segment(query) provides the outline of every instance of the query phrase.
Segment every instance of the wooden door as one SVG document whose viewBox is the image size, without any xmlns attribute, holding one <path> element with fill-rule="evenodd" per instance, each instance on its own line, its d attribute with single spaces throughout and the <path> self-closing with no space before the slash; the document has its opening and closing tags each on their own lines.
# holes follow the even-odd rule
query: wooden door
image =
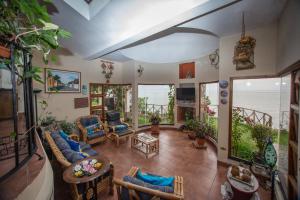
<svg viewBox="0 0 300 200">
<path fill-rule="evenodd" d="M 289 136 L 288 151 L 288 158 L 289 156 L 288 163 L 288 192 L 289 198 L 287 199 L 294 200 L 298 199 L 299 171 L 299 157 L 300 153 L 299 152 L 298 140 L 299 134 L 298 136 L 299 130 L 299 97 L 300 75 L 300 70 L 297 71 L 292 73 L 291 82 L 291 93 L 290 116 Z"/>
</svg>

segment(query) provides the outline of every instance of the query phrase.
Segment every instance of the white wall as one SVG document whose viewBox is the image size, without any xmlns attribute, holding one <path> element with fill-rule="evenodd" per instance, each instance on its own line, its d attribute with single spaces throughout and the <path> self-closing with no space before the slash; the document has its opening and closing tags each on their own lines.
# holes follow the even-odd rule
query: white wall
<svg viewBox="0 0 300 200">
<path fill-rule="evenodd" d="M 289 0 L 283 12 L 278 24 L 278 45 L 277 68 L 278 73 L 295 62 L 300 60 L 300 0 Z"/>
<path fill-rule="evenodd" d="M 235 35 L 221 38 L 220 43 L 220 61 L 219 76 L 220 80 L 226 80 L 230 83 L 230 77 L 252 76 L 269 75 L 274 75 L 276 72 L 276 62 L 277 28 L 276 24 L 269 25 L 271 26 L 249 31 L 246 31 L 246 35 L 250 35 L 256 39 L 256 46 L 254 52 L 254 62 L 256 66 L 254 69 L 236 71 L 235 66 L 232 61 L 233 56 L 234 52 L 234 47 L 236 43 L 240 38 L 240 34 Z M 218 148 L 218 160 L 225 162 L 227 162 L 227 158 L 229 149 L 228 145 L 229 133 L 229 103 L 224 105 L 219 102 L 219 115 Z M 228 91 L 229 93 L 229 86 Z"/>
<path fill-rule="evenodd" d="M 81 84 L 89 85 L 89 83 L 105 83 L 106 81 L 102 72 L 100 60 L 96 60 L 88 61 L 83 59 L 77 55 L 62 55 L 65 53 L 59 53 L 57 63 L 49 63 L 47 66 L 43 63 L 39 55 L 35 55 L 33 61 L 33 66 L 38 66 L 57 69 L 66 70 L 71 70 L 81 72 Z M 66 119 L 68 121 L 74 121 L 77 117 L 90 114 L 90 107 L 74 109 L 74 98 L 87 97 L 89 96 L 89 92 L 86 96 L 81 93 L 51 93 L 53 94 L 44 93 L 44 85 L 35 83 L 33 87 L 42 89 L 42 92 L 38 96 L 38 102 L 42 100 L 46 100 L 48 104 L 48 110 L 51 111 L 53 116 L 60 120 Z M 119 62 L 114 64 L 115 69 L 111 79 L 111 83 L 123 83 L 122 66 Z M 39 116 L 41 116 L 41 111 L 39 103 L 38 106 Z M 44 76 L 44 73 L 41 75 Z"/>
</svg>

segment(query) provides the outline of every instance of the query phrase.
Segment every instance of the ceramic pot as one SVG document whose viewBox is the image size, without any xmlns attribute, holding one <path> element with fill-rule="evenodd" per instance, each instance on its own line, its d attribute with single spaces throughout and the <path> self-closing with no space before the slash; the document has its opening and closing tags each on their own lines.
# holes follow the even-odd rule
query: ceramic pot
<svg viewBox="0 0 300 200">
<path fill-rule="evenodd" d="M 6 58 L 10 58 L 10 49 L 3 46 L 0 46 L 0 57 Z"/>
<path fill-rule="evenodd" d="M 151 133 L 154 134 L 159 134 L 159 125 L 152 125 L 151 128 Z"/>
</svg>

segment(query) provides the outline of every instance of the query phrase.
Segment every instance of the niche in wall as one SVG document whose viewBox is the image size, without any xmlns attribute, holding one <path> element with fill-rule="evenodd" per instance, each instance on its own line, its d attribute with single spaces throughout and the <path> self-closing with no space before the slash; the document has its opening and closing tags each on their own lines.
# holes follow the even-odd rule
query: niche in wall
<svg viewBox="0 0 300 200">
<path fill-rule="evenodd" d="M 189 63 L 183 63 L 179 65 L 179 79 L 188 79 L 195 78 L 195 62 L 191 62 Z"/>
</svg>

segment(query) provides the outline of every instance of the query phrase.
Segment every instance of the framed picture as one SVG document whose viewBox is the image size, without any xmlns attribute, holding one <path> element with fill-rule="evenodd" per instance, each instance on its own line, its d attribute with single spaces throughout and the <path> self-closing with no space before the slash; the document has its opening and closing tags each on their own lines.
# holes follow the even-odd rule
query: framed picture
<svg viewBox="0 0 300 200">
<path fill-rule="evenodd" d="M 80 93 L 81 91 L 81 72 L 62 70 L 48 68 L 45 68 L 45 92 L 48 93 Z"/>
</svg>

